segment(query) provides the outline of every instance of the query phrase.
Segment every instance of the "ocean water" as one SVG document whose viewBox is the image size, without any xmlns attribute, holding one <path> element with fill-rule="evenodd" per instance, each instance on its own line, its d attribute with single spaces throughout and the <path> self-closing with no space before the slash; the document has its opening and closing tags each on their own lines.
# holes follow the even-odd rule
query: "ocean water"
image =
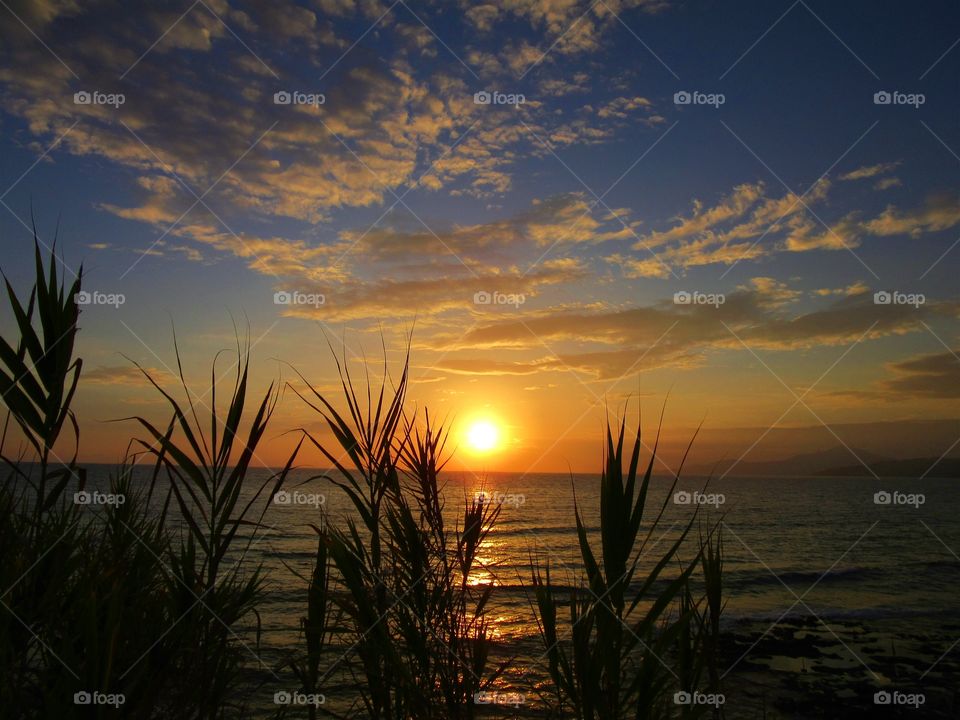
<svg viewBox="0 0 960 720">
<path fill-rule="evenodd" d="M 924 688 L 933 702 L 949 703 L 955 685 L 960 623 L 960 483 L 939 479 L 775 478 L 728 478 L 710 483 L 703 498 L 705 478 L 685 478 L 676 489 L 690 495 L 670 496 L 671 479 L 653 478 L 646 518 L 651 521 L 666 499 L 664 515 L 640 567 L 650 568 L 660 550 L 678 536 L 693 510 L 692 498 L 709 501 L 709 517 L 723 522 L 725 611 L 722 627 L 732 640 L 724 659 L 728 717 L 760 717 L 761 707 L 773 718 L 777 701 L 804 695 L 803 678 L 817 678 L 856 704 L 870 689 Z M 578 581 L 581 568 L 575 534 L 574 495 L 590 532 L 596 532 L 599 519 L 598 476 L 589 475 L 457 473 L 445 476 L 448 522 L 454 524 L 466 498 L 479 491 L 504 494 L 501 518 L 481 550 L 482 564 L 471 580 L 496 585 L 490 608 L 500 656 L 517 656 L 500 684 L 536 702 L 534 689 L 546 679 L 546 667 L 530 602 L 531 557 L 550 564 L 553 582 L 564 586 Z M 260 646 L 249 653 L 271 669 L 299 642 L 299 620 L 305 612 L 305 581 L 312 569 L 316 535 L 310 525 L 319 521 L 321 505 L 331 524 L 342 523 L 351 510 L 343 493 L 326 479 L 307 480 L 313 471 L 297 470 L 286 486 L 294 496 L 289 504 L 271 504 L 264 521 L 267 527 L 256 539 L 245 560 L 263 565 L 269 580 L 267 602 L 260 608 L 262 631 Z M 106 488 L 106 467 L 91 470 L 91 487 Z M 267 687 L 287 679 L 271 671 Z M 811 652 L 811 637 L 820 650 Z"/>
</svg>

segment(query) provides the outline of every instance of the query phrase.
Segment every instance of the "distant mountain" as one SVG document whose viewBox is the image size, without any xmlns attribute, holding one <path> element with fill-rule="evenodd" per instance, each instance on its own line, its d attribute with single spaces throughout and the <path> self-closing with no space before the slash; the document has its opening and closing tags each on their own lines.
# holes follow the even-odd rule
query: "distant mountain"
<svg viewBox="0 0 960 720">
<path fill-rule="evenodd" d="M 718 477 L 727 473 L 734 476 L 816 476 L 825 474 L 826 470 L 849 466 L 851 462 L 863 467 L 857 461 L 858 456 L 864 463 L 870 464 L 891 461 L 888 458 L 864 449 L 852 448 L 853 452 L 845 447 L 837 446 L 823 451 L 795 455 L 781 460 L 767 461 L 740 461 L 730 460 L 722 461 L 715 466 L 701 466 L 695 469 L 698 474 L 712 475 Z"/>
<path fill-rule="evenodd" d="M 928 477 L 960 479 L 960 458 L 915 458 L 902 460 L 887 460 L 868 463 L 872 473 L 862 465 L 849 465 L 827 468 L 816 474 L 823 476 L 862 477 L 897 477 L 914 478 L 922 476 Z"/>
</svg>

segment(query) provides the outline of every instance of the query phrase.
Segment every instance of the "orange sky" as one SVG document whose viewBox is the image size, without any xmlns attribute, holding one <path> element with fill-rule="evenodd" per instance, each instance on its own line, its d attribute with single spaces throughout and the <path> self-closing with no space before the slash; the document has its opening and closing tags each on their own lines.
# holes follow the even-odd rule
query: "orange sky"
<svg viewBox="0 0 960 720">
<path fill-rule="evenodd" d="M 16 2 L 0 17 L 0 86 L 4 92 L 0 211 L 4 273 L 22 294 L 30 286 L 33 214 L 47 248 L 62 217 L 57 244 L 66 278 L 85 269 L 79 346 L 85 369 L 76 402 L 85 461 L 116 461 L 136 426 L 104 421 L 138 414 L 165 423 L 167 408 L 129 362 L 140 362 L 166 386 L 175 385 L 174 328 L 190 383 L 202 398 L 214 356 L 229 380 L 230 347 L 249 332 L 255 388 L 296 380 L 296 371 L 336 395 L 336 374 L 328 340 L 359 374 L 367 362 L 376 377 L 385 346 L 393 371 L 411 343 L 411 403 L 453 421 L 455 440 L 477 415 L 494 417 L 502 441 L 487 455 L 464 451 L 455 462 L 483 470 L 593 471 L 598 467 L 603 419 L 641 408 L 648 433 L 668 395 L 664 437 L 668 465 L 701 421 L 705 430 L 693 456 L 703 467 L 723 458 L 784 457 L 846 444 L 900 457 L 956 452 L 960 367 L 958 117 L 960 58 L 947 16 L 956 4 L 936 3 L 922 12 L 894 5 L 871 6 L 868 25 L 858 4 L 838 3 L 816 16 L 802 2 L 779 15 L 760 2 L 733 7 L 646 0 L 484 3 L 461 0 L 407 7 L 377 0 L 281 4 L 219 0 L 182 11 L 151 3 L 137 8 L 138 23 L 109 4 Z M 292 393 L 285 392 L 259 459 L 267 465 L 282 461 L 296 429 L 322 426 Z M 0 315 L 5 338 L 13 324 L 8 313 Z"/>
</svg>

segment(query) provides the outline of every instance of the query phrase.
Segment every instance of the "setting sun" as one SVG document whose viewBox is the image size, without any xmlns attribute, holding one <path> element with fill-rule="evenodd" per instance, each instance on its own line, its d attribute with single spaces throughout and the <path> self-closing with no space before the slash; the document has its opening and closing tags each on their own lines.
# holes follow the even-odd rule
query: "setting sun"
<svg viewBox="0 0 960 720">
<path fill-rule="evenodd" d="M 469 449 L 475 452 L 487 453 L 493 450 L 500 444 L 500 430 L 494 422 L 485 419 L 483 420 L 476 420 L 469 425 L 466 434 L 466 443 Z"/>
</svg>

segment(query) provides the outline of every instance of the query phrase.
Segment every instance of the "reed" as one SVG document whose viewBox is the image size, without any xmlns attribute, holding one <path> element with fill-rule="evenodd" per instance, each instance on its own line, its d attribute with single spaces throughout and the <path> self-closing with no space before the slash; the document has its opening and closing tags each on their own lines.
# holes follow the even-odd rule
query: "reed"
<svg viewBox="0 0 960 720">
<path fill-rule="evenodd" d="M 145 373 L 172 408 L 171 420 L 162 430 L 143 418 L 134 418 L 147 433 L 126 455 L 110 479 L 110 494 L 125 501 L 96 508 L 78 503 L 75 494 L 85 492 L 86 474 L 76 462 L 80 431 L 70 406 L 79 381 L 82 360 L 73 357 L 79 314 L 80 274 L 68 287 L 58 275 L 54 255 L 45 266 L 35 237 L 35 284 L 24 302 L 6 281 L 8 303 L 15 320 L 16 339 L 0 338 L 0 389 L 7 411 L 0 451 L 6 473 L 0 485 L 0 588 L 0 703 L 5 716 L 21 718 L 86 717 L 109 712 L 135 718 L 220 718 L 246 715 L 240 692 L 245 649 L 233 626 L 249 619 L 264 593 L 264 577 L 243 558 L 261 529 L 270 497 L 285 481 L 296 455 L 295 449 L 285 467 L 245 495 L 250 465 L 276 406 L 277 394 L 271 385 L 256 407 L 252 420 L 246 424 L 248 357 L 239 351 L 234 385 L 223 415 L 217 413 L 215 378 L 206 436 L 181 371 L 187 410 Z M 124 695 L 122 707 L 93 709 L 75 702 L 76 693 L 95 692 Z M 55 450 L 67 420 L 73 428 L 74 442 L 70 459 L 63 461 Z M 23 445 L 16 453 L 7 450 L 16 429 Z M 149 458 L 146 477 L 135 473 L 134 464 Z"/>
<path fill-rule="evenodd" d="M 425 413 L 420 417 L 403 412 L 410 367 L 407 359 L 393 390 L 388 391 L 386 365 L 382 385 L 374 392 L 368 375 L 364 394 L 357 391 L 346 363 L 337 359 L 346 414 L 340 414 L 331 401 L 309 386 L 300 396 L 323 417 L 339 447 L 336 451 L 309 433 L 304 434 L 338 471 L 331 479 L 350 499 L 359 521 L 348 517 L 345 528 L 328 528 L 320 537 L 326 540 L 336 591 L 329 595 L 349 620 L 349 628 L 339 637 L 365 681 L 356 688 L 362 698 L 364 716 L 376 718 L 471 718 L 475 716 L 474 696 L 499 678 L 507 663 L 489 667 L 490 640 L 487 610 L 492 587 L 475 587 L 469 580 L 478 562 L 478 551 L 499 517 L 500 506 L 466 498 L 453 528 L 446 524 L 441 472 L 446 462 L 445 449 L 447 430 Z"/>
<path fill-rule="evenodd" d="M 639 720 L 696 715 L 702 708 L 674 705 L 674 692 L 695 689 L 699 669 L 715 649 L 708 644 L 707 621 L 699 612 L 699 601 L 693 598 L 692 577 L 699 566 L 710 576 L 710 608 L 714 608 L 720 592 L 719 543 L 703 538 L 692 560 L 685 562 L 679 557 L 696 519 L 696 514 L 683 525 L 678 537 L 659 553 L 651 540 L 663 531 L 663 519 L 679 477 L 679 471 L 662 503 L 646 520 L 649 490 L 658 445 L 656 441 L 644 472 L 640 468 L 641 436 L 639 426 L 628 457 L 624 452 L 625 421 L 620 423 L 616 439 L 608 423 L 600 490 L 599 545 L 588 534 L 583 512 L 575 499 L 575 520 L 584 577 L 565 598 L 561 598 L 553 583 L 549 563 L 534 562 L 532 577 L 534 607 L 553 685 L 557 712 L 569 712 L 579 720 Z M 648 558 L 654 563 L 646 574 L 641 572 L 641 560 Z M 711 633 L 715 630 L 719 613 L 709 615 Z M 566 620 L 561 619 L 561 607 L 569 605 Z"/>
<path fill-rule="evenodd" d="M 251 673 L 259 642 L 257 607 L 268 590 L 262 569 L 246 556 L 264 530 L 270 501 L 286 482 L 304 442 L 319 449 L 332 469 L 326 476 L 349 501 L 348 518 L 310 517 L 317 542 L 299 624 L 303 646 L 288 651 L 280 666 L 306 694 L 334 692 L 357 698 L 351 707 L 306 706 L 307 718 L 470 719 L 482 714 L 477 695 L 496 686 L 512 662 L 491 639 L 489 609 L 495 588 L 473 581 L 483 567 L 480 553 L 502 511 L 482 495 L 464 498 L 448 512 L 443 472 L 450 455 L 448 427 L 425 411 L 408 413 L 409 351 L 399 377 L 391 381 L 386 365 L 379 388 L 367 377 L 359 390 L 344 359 L 338 358 L 340 398 L 289 385 L 322 419 L 335 441 L 331 445 L 304 429 L 284 467 L 254 482 L 250 471 L 281 395 L 273 383 L 260 396 L 250 396 L 249 352 L 238 342 L 230 392 L 218 404 L 218 357 L 212 365 L 209 408 L 201 408 L 184 375 L 175 338 L 181 400 L 140 369 L 166 403 L 170 419 L 159 425 L 144 417 L 129 418 L 141 431 L 110 478 L 110 493 L 126 502 L 86 509 L 73 496 L 86 488 L 86 472 L 77 462 L 79 427 L 71 409 L 83 362 L 74 356 L 82 279 L 66 285 L 52 256 L 47 267 L 35 242 L 36 285 L 23 302 L 6 282 L 16 337 L 0 340 L 0 390 L 8 410 L 0 450 L 5 472 L 0 487 L 0 708 L 12 718 L 88 717 L 109 712 L 122 717 L 203 720 L 250 716 L 246 696 L 263 688 L 263 673 Z M 694 515 L 666 550 L 653 554 L 668 502 L 648 513 L 648 496 L 656 447 L 644 472 L 639 471 L 640 434 L 625 455 L 623 423 L 615 439 L 608 426 L 601 489 L 599 546 L 578 503 L 573 511 L 585 579 L 562 599 L 547 564 L 533 563 L 534 613 L 545 645 L 555 714 L 587 719 L 695 717 L 703 708 L 673 706 L 670 693 L 705 688 L 719 692 L 719 621 L 723 608 L 723 546 L 719 526 Z M 122 693 L 126 701 L 117 711 L 74 704 L 76 692 Z M 63 462 L 56 453 L 68 425 L 74 431 L 71 458 Z M 15 430 L 23 438 L 18 451 L 7 450 Z M 641 572 L 641 559 L 653 556 L 653 570 Z M 695 547 L 692 559 L 680 558 L 689 543 Z"/>
<path fill-rule="evenodd" d="M 242 426 L 248 401 L 249 355 L 238 343 L 233 386 L 222 417 L 218 412 L 217 397 L 218 372 L 216 358 L 212 366 L 208 418 L 202 423 L 182 369 L 179 350 L 174 342 L 180 383 L 186 400 L 180 403 L 141 367 L 142 374 L 169 404 L 173 416 L 163 431 L 144 417 L 133 418 L 148 434 L 137 442 L 145 455 L 154 457 L 165 476 L 186 530 L 186 539 L 174 544 L 167 554 L 167 594 L 185 644 L 175 663 L 182 674 L 196 680 L 187 702 L 199 705 L 199 717 L 217 718 L 232 701 L 247 647 L 232 627 L 256 613 L 256 605 L 263 599 L 265 579 L 259 566 L 250 569 L 243 559 L 264 527 L 263 520 L 272 499 L 287 478 L 302 444 L 298 443 L 283 468 L 257 483 L 247 499 L 241 500 L 249 483 L 249 469 L 276 407 L 278 393 L 272 383 L 263 394 L 244 433 Z"/>
<path fill-rule="evenodd" d="M 0 445 L 0 456 L 12 475 L 23 482 L 35 496 L 32 502 L 34 529 L 39 533 L 42 529 L 41 516 L 53 508 L 67 484 L 79 473 L 76 462 L 79 439 L 79 428 L 70 406 L 79 381 L 82 361 L 73 357 L 79 311 L 76 299 L 81 287 L 83 270 L 82 266 L 69 289 L 58 275 L 56 252 L 52 251 L 46 270 L 40 251 L 39 237 L 33 224 L 36 280 L 26 302 L 22 302 L 5 276 L 4 281 L 18 336 L 14 344 L 0 337 L 0 393 L 8 409 Z M 39 465 L 36 475 L 27 475 L 22 464 L 4 452 L 11 417 L 20 429 L 33 454 L 32 460 Z M 61 462 L 54 452 L 54 447 L 68 418 L 75 436 L 73 457 L 67 462 Z"/>
<path fill-rule="evenodd" d="M 58 274 L 53 252 L 45 268 L 34 226 L 35 283 L 26 300 L 22 302 L 4 275 L 8 303 L 14 319 L 15 340 L 0 339 L 0 393 L 7 408 L 0 445 L 0 454 L 6 473 L 0 487 L 0 585 L 3 589 L 0 617 L 0 706 L 6 708 L 35 705 L 30 695 L 46 685 L 64 688 L 72 678 L 61 672 L 58 654 L 47 640 L 69 631 L 70 593 L 76 590 L 76 570 L 79 560 L 72 550 L 82 545 L 85 535 L 76 506 L 63 502 L 64 491 L 72 481 L 83 487 L 84 475 L 75 460 L 80 431 L 70 408 L 83 363 L 73 357 L 79 310 L 75 299 L 81 285 L 82 270 L 69 287 Z M 53 450 L 68 419 L 75 437 L 73 457 L 62 464 Z M 14 430 L 19 430 L 23 444 L 15 451 L 8 450 Z M 59 694 L 42 702 L 57 707 Z"/>
</svg>

